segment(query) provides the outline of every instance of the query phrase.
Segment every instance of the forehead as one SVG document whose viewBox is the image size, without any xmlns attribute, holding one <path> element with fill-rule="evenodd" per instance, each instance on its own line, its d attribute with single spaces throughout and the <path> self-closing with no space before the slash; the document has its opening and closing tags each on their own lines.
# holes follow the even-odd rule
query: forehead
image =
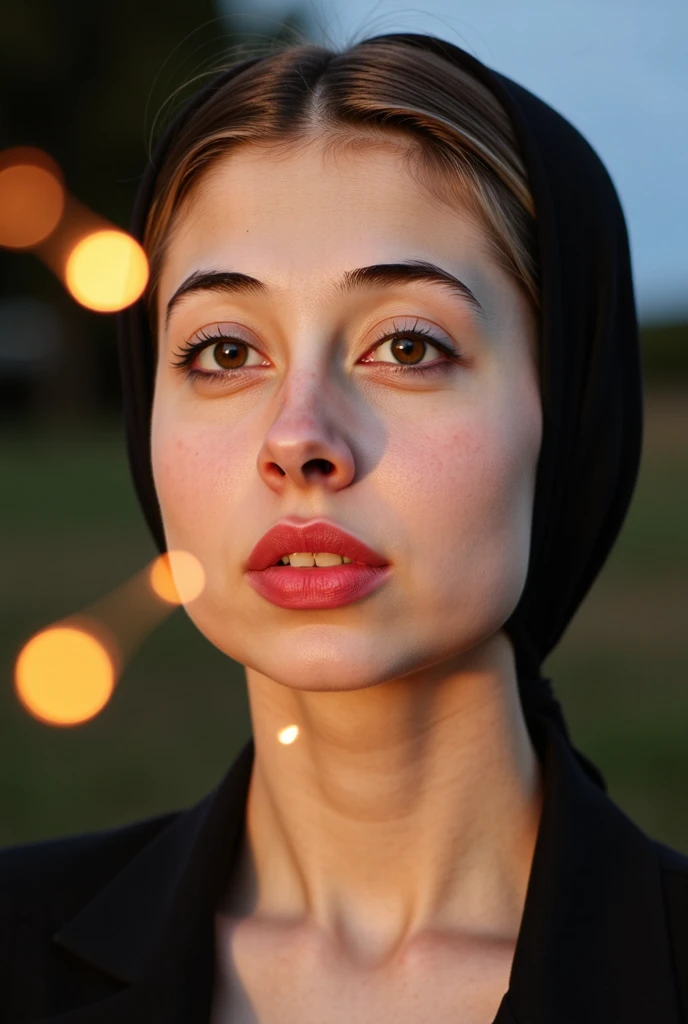
<svg viewBox="0 0 688 1024">
<path fill-rule="evenodd" d="M 281 267 L 285 274 L 358 266 L 362 252 L 381 262 L 394 257 L 425 256 L 482 263 L 488 255 L 484 231 L 464 210 L 441 202 L 413 178 L 400 145 L 366 145 L 362 150 L 339 147 L 329 150 L 319 143 L 279 153 L 267 147 L 245 145 L 215 161 L 202 176 L 180 210 L 171 233 L 163 276 L 174 289 L 176 277 L 184 276 L 191 264 L 221 262 L 235 265 L 239 254 L 253 265 Z"/>
<path fill-rule="evenodd" d="M 468 221 L 467 213 L 450 208 L 432 195 L 412 174 L 417 149 L 397 141 L 375 142 L 364 138 L 348 144 L 319 139 L 281 149 L 268 145 L 243 145 L 214 162 L 202 176 L 191 202 L 197 214 L 213 215 L 220 211 L 231 213 L 236 220 L 249 216 L 257 222 L 277 219 L 285 225 L 297 218 L 306 225 L 318 226 L 320 234 L 326 233 L 328 225 L 318 219 L 323 211 L 342 228 L 352 218 L 371 221 L 371 227 L 382 222 L 391 230 L 418 226 L 418 220 L 432 215 L 438 222 L 450 212 L 460 220 Z M 420 176 L 430 183 L 427 173 Z"/>
</svg>

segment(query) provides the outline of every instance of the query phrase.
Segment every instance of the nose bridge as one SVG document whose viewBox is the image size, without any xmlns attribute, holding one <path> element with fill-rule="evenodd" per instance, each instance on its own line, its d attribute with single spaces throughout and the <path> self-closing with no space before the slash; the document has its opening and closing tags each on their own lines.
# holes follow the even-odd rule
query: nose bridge
<svg viewBox="0 0 688 1024">
<path fill-rule="evenodd" d="M 327 418 L 325 415 L 327 402 L 326 397 L 329 391 L 326 369 L 311 367 L 294 367 L 287 372 L 280 396 L 278 409 L 272 426 L 289 424 L 292 430 L 307 430 L 325 426 Z"/>
<path fill-rule="evenodd" d="M 269 425 L 258 458 L 259 473 L 270 486 L 286 486 L 286 480 L 301 487 L 309 485 L 315 480 L 327 480 L 329 488 L 345 486 L 355 475 L 354 456 L 347 434 L 345 419 L 332 393 L 332 387 L 324 361 L 315 364 L 295 366 L 288 369 L 278 399 L 279 404 Z"/>
</svg>

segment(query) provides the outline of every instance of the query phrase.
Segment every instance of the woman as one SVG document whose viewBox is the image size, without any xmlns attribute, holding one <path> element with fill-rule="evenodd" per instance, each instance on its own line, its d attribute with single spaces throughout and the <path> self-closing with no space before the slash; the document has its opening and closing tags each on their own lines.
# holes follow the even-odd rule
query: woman
<svg viewBox="0 0 688 1024">
<path fill-rule="evenodd" d="M 637 333 L 625 226 L 613 186 L 595 154 L 572 127 L 542 102 L 454 46 L 428 35 L 395 34 L 368 39 L 340 55 L 309 44 L 238 62 L 197 95 L 168 128 L 142 184 L 133 226 L 152 262 L 148 294 L 121 317 L 121 353 L 130 460 L 142 506 L 160 549 L 190 550 L 206 569 L 206 589 L 186 610 L 205 637 L 245 666 L 254 734 L 216 790 L 194 807 L 103 833 L 13 848 L 4 852 L 3 1021 L 108 1022 L 463 1022 L 467 1024 L 662 1024 L 688 1020 L 688 859 L 648 837 L 608 798 L 600 772 L 572 746 L 560 708 L 540 670 L 613 546 L 631 497 L 639 461 L 642 406 Z"/>
</svg>

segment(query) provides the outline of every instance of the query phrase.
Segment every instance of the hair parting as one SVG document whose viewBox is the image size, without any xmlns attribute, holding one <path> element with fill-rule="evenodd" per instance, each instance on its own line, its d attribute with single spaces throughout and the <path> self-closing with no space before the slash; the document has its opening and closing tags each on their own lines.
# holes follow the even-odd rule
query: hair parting
<svg viewBox="0 0 688 1024">
<path fill-rule="evenodd" d="M 151 270 L 146 300 L 153 339 L 157 338 L 157 284 L 178 214 L 212 163 L 242 144 L 264 147 L 271 159 L 280 159 L 309 144 L 322 144 L 326 155 L 341 149 L 364 151 L 366 147 L 396 146 L 412 179 L 433 201 L 466 211 L 484 229 L 492 257 L 523 289 L 536 313 L 539 308 L 539 277 L 536 251 L 534 202 L 510 120 L 494 94 L 473 75 L 438 54 L 394 40 L 363 41 L 340 53 L 314 43 L 280 44 L 210 94 L 209 98 L 183 124 L 159 169 L 143 239 Z"/>
</svg>

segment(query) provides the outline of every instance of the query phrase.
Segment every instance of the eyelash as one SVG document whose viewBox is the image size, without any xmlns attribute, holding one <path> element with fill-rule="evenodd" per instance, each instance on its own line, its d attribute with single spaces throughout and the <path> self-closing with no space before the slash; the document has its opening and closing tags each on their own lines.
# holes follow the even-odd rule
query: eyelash
<svg viewBox="0 0 688 1024">
<path fill-rule="evenodd" d="M 383 362 L 378 363 L 397 373 L 422 375 L 431 373 L 445 372 L 454 364 L 461 361 L 462 357 L 461 353 L 446 342 L 441 342 L 428 329 L 416 327 L 399 329 L 394 323 L 395 331 L 385 331 L 373 343 L 368 351 L 372 352 L 384 342 L 406 336 L 419 337 L 429 342 L 447 357 L 443 362 L 424 365 L 398 364 Z M 188 368 L 186 377 L 217 381 L 224 380 L 229 376 L 236 376 L 246 369 L 254 369 L 241 367 L 232 370 L 200 371 L 189 368 L 195 356 L 204 349 L 222 341 L 235 341 L 252 348 L 249 343 L 238 337 L 227 334 L 206 334 L 201 332 L 197 341 L 185 342 L 174 355 L 179 358 L 170 365 L 179 369 Z"/>
</svg>

